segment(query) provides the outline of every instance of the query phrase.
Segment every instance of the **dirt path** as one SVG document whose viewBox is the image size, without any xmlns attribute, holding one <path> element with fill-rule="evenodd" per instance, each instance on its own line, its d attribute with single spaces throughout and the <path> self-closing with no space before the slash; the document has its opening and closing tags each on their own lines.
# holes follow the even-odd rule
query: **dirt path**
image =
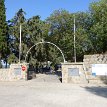
<svg viewBox="0 0 107 107">
<path fill-rule="evenodd" d="M 58 76 L 54 74 L 36 74 L 36 78 L 31 81 L 40 82 L 50 82 L 57 83 L 61 83 L 61 81 L 60 81 Z"/>
</svg>

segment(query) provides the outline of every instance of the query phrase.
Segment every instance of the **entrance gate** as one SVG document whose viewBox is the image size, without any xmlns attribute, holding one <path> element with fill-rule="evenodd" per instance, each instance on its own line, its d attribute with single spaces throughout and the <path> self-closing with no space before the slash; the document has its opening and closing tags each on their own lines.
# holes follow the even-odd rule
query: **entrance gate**
<svg viewBox="0 0 107 107">
<path fill-rule="evenodd" d="M 44 42 L 39 42 L 32 46 L 27 52 L 25 58 L 25 62 L 28 62 L 26 60 L 28 55 L 32 48 L 40 44 L 50 44 L 56 47 L 60 52 L 63 58 L 63 62 L 65 63 L 66 62 L 65 59 L 64 55 L 62 51 L 58 46 L 51 42 L 50 42 L 42 41 Z M 30 76 L 29 77 L 29 73 L 31 73 L 32 76 L 33 72 L 30 72 L 28 70 L 27 75 L 27 80 L 28 80 Z M 34 76 L 35 78 L 35 75 Z"/>
<path fill-rule="evenodd" d="M 28 54 L 32 48 L 40 44 L 50 44 L 56 47 L 60 52 L 63 58 L 63 62 L 65 63 L 66 62 L 65 59 L 64 55 L 62 51 L 58 46 L 51 42 L 50 42 L 42 41 L 44 42 L 39 42 L 34 45 L 28 50 L 26 56 L 25 57 L 25 61 L 26 63 L 26 59 L 28 55 Z"/>
</svg>

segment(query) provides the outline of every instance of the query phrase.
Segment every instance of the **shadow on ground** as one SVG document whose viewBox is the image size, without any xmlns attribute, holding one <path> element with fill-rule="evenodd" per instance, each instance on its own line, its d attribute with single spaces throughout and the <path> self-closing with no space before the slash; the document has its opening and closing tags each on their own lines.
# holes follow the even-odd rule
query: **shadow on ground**
<svg viewBox="0 0 107 107">
<path fill-rule="evenodd" d="M 86 90 L 93 94 L 103 97 L 107 98 L 107 86 L 93 86 L 91 87 L 85 87 Z"/>
<path fill-rule="evenodd" d="M 107 84 L 107 75 L 103 76 L 100 76 L 100 80 L 105 84 Z"/>
</svg>

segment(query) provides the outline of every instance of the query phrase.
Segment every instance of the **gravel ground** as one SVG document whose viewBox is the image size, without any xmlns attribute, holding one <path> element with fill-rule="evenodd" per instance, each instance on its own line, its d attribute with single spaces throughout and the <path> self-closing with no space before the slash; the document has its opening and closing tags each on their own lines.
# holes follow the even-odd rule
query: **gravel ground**
<svg viewBox="0 0 107 107">
<path fill-rule="evenodd" d="M 107 107 L 107 86 L 105 85 L 100 86 L 96 85 L 78 84 L 65 84 L 61 83 L 57 80 L 54 81 L 55 78 L 58 79 L 56 75 L 56 77 L 51 75 L 45 76 L 44 74 L 42 75 L 38 75 L 37 79 L 27 81 L 11 82 L 0 82 L 0 107 Z M 50 78 L 47 78 L 48 77 Z"/>
</svg>

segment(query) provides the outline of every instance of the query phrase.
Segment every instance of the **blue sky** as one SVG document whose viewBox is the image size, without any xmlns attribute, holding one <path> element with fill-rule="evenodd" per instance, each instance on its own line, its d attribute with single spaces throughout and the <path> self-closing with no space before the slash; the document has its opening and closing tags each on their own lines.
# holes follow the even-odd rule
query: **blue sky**
<svg viewBox="0 0 107 107">
<path fill-rule="evenodd" d="M 7 20 L 8 20 L 14 17 L 15 13 L 21 8 L 26 12 L 25 18 L 26 16 L 27 19 L 33 17 L 31 16 L 40 15 L 42 20 L 43 20 L 50 16 L 50 14 L 52 14 L 54 10 L 63 9 L 64 9 L 70 12 L 71 13 L 77 12 L 80 11 L 87 11 L 89 7 L 89 4 L 94 1 L 99 1 L 97 0 L 5 0 L 6 14 Z"/>
</svg>

